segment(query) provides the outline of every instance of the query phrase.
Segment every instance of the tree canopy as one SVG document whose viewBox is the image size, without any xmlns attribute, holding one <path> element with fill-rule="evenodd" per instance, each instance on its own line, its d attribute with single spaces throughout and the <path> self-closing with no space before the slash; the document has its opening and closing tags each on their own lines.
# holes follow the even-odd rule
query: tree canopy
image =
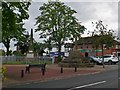
<svg viewBox="0 0 120 90">
<path fill-rule="evenodd" d="M 106 48 L 112 47 L 113 46 L 115 42 L 114 41 L 115 36 L 113 34 L 114 31 L 112 29 L 108 29 L 106 24 L 105 26 L 103 23 L 104 22 L 100 20 L 94 24 L 95 26 L 94 36 L 95 35 L 101 37 L 97 40 L 98 41 L 94 43 L 99 44 L 97 46 L 99 45 L 103 45 L 104 44 Z"/>
<path fill-rule="evenodd" d="M 2 42 L 5 46 L 7 48 L 7 52 L 9 52 L 10 42 L 12 38 L 20 39 L 23 35 L 24 36 L 23 32 L 26 30 L 23 28 L 24 23 L 23 25 L 23 20 L 26 19 L 28 19 L 29 15 L 28 14 L 28 8 L 30 4 L 30 2 L 8 2 L 4 0 L 2 3 Z M 8 53 L 7 54 L 8 56 Z"/>
<path fill-rule="evenodd" d="M 77 19 L 74 14 L 77 13 L 77 12 L 63 3 L 58 1 L 49 1 L 48 3 L 44 3 L 40 8 L 39 10 L 41 11 L 41 15 L 36 18 L 37 22 L 36 20 L 36 26 L 39 27 L 35 30 L 37 31 L 35 32 L 40 31 L 40 36 L 47 38 L 49 41 L 49 37 L 53 43 L 57 46 L 58 50 L 58 57 L 61 57 L 61 47 L 65 42 L 66 41 L 70 38 L 74 37 L 76 35 L 80 35 L 81 32 L 82 34 L 85 29 L 85 27 L 80 25 L 77 21 Z"/>
</svg>

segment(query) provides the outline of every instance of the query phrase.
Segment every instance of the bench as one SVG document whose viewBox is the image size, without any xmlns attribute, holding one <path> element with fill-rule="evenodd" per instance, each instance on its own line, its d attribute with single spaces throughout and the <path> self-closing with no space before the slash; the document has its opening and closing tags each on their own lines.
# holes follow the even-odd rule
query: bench
<svg viewBox="0 0 120 90">
<path fill-rule="evenodd" d="M 30 74 L 30 68 L 37 67 L 37 68 L 41 68 L 42 71 L 45 71 L 46 69 L 46 63 L 44 64 L 30 64 L 26 66 L 26 72 L 29 72 Z"/>
</svg>

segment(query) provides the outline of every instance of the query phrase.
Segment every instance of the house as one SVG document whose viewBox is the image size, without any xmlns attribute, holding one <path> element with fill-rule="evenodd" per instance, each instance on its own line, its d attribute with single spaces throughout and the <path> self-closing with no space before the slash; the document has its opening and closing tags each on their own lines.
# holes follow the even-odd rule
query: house
<svg viewBox="0 0 120 90">
<path fill-rule="evenodd" d="M 98 36 L 94 37 L 86 37 L 80 38 L 77 42 L 77 51 L 78 49 L 81 53 L 81 54 L 85 56 L 86 52 L 88 55 L 98 56 L 102 56 L 102 50 L 100 46 L 98 46 L 98 49 L 95 44 L 96 42 L 97 44 L 97 39 L 101 36 Z M 114 41 L 114 46 L 110 47 L 109 48 L 104 45 L 103 52 L 103 54 L 113 54 L 113 52 L 115 52 L 120 51 L 120 42 L 119 42 L 115 40 Z M 70 50 L 75 48 L 75 43 L 66 43 L 65 46 L 65 48 L 68 48 Z"/>
</svg>

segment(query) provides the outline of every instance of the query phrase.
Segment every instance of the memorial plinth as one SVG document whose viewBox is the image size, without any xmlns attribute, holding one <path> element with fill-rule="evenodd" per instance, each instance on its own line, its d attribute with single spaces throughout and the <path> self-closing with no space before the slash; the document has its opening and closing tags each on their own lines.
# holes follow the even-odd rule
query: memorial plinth
<svg viewBox="0 0 120 90">
<path fill-rule="evenodd" d="M 27 58 L 34 58 L 34 52 L 33 51 L 29 51 L 27 54 Z"/>
</svg>

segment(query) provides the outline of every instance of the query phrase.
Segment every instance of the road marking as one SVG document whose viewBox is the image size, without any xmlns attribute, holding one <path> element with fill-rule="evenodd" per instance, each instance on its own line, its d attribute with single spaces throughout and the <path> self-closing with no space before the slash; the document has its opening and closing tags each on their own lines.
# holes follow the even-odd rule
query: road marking
<svg viewBox="0 0 120 90">
<path fill-rule="evenodd" d="M 84 85 L 76 87 L 75 87 L 67 90 L 71 90 L 81 88 L 87 87 L 100 84 L 107 82 L 105 81 L 100 81 L 102 82 L 91 83 L 93 84 Z"/>
<path fill-rule="evenodd" d="M 120 77 L 118 78 L 119 80 L 120 78 Z"/>
</svg>

